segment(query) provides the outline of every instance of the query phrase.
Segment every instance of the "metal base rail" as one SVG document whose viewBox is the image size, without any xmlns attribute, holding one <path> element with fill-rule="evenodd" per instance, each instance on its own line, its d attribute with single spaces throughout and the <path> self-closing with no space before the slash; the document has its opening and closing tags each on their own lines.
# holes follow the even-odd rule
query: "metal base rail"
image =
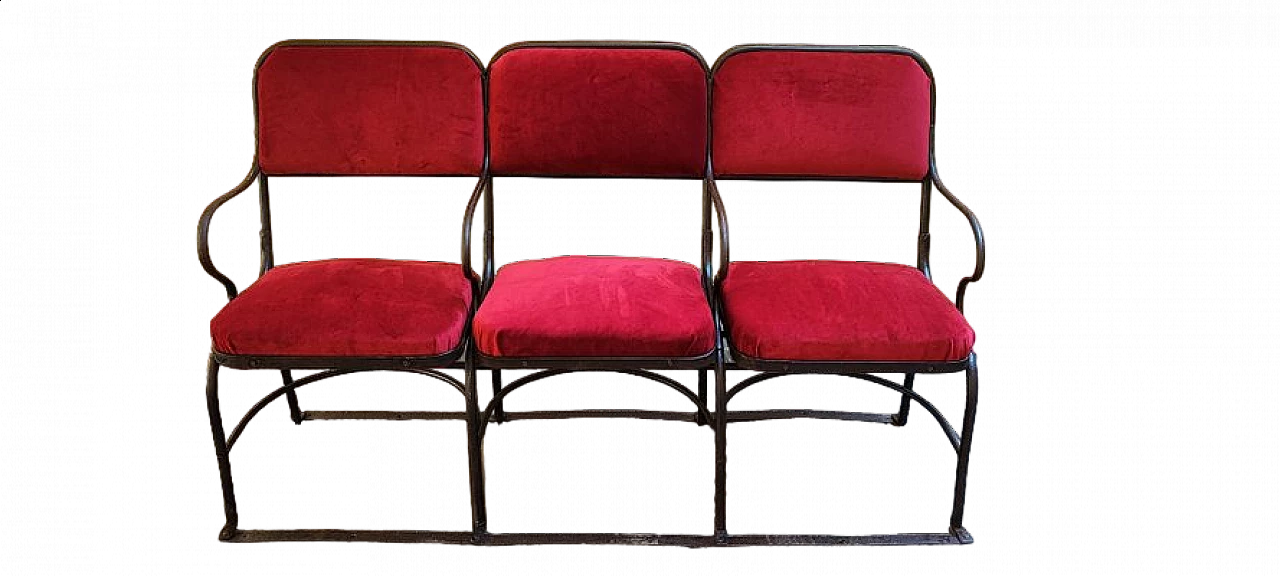
<svg viewBox="0 0 1280 576">
<path fill-rule="evenodd" d="M 824 535 L 729 535 L 722 538 L 706 535 L 629 533 L 486 533 L 478 540 L 473 539 L 473 533 L 464 531 L 365 530 L 319 529 L 295 530 L 236 530 L 227 541 L 239 543 L 286 542 L 351 542 L 396 543 L 465 544 L 486 546 L 555 545 L 615 545 L 670 546 L 690 548 L 771 546 L 895 546 L 967 544 L 973 542 L 967 532 L 949 533 L 916 533 L 852 536 Z"/>
</svg>

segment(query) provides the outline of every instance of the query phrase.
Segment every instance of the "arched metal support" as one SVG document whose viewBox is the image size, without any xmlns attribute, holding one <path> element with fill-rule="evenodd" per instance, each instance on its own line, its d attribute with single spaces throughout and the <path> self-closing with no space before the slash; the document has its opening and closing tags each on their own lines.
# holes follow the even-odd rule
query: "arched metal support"
<svg viewBox="0 0 1280 576">
<path fill-rule="evenodd" d="M 774 372 L 772 373 L 759 373 L 751 376 L 741 381 L 726 392 L 726 402 L 730 400 L 741 391 L 757 383 L 783 376 L 789 373 Z"/>
<path fill-rule="evenodd" d="M 306 385 L 337 376 L 354 373 L 378 371 L 404 372 L 418 374 L 434 378 L 450 385 L 461 393 L 465 393 L 463 384 L 453 377 L 435 370 L 416 368 L 380 368 L 376 369 L 335 369 L 313 374 L 295 381 L 290 378 L 286 378 L 286 383 L 262 398 L 247 411 L 238 424 L 233 430 L 226 441 L 228 453 L 250 421 L 264 408 L 279 397 Z"/>
<path fill-rule="evenodd" d="M 530 383 L 561 374 L 589 372 L 605 372 L 632 375 L 660 383 L 680 393 L 694 404 L 698 415 L 708 421 L 712 419 L 711 413 L 699 400 L 698 396 L 677 381 L 668 377 L 645 370 L 633 369 L 595 369 L 583 370 L 547 369 L 527 375 L 513 381 L 497 392 L 480 415 L 478 424 L 477 437 L 482 440 L 487 430 L 487 425 L 508 395 Z"/>
<path fill-rule="evenodd" d="M 875 383 L 900 393 L 918 403 L 930 413 L 938 423 L 947 437 L 954 449 L 958 452 L 960 451 L 960 437 L 944 416 L 933 404 L 913 390 L 881 377 L 868 374 L 847 374 L 847 376 Z"/>
<path fill-rule="evenodd" d="M 955 430 L 937 408 L 930 402 L 911 389 L 881 377 L 869 374 L 853 373 L 835 374 L 875 383 L 900 393 L 906 398 L 916 401 L 934 417 L 944 431 L 953 447 L 958 453 L 961 449 L 961 439 Z M 808 373 L 790 373 L 775 372 L 756 374 L 740 382 L 726 393 L 726 402 L 741 391 L 757 383 L 788 375 L 799 375 Z"/>
</svg>

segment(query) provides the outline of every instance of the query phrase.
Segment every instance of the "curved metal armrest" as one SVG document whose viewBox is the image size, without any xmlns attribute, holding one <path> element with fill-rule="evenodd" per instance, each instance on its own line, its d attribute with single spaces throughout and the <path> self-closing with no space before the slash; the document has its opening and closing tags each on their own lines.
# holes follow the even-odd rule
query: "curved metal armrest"
<svg viewBox="0 0 1280 576">
<path fill-rule="evenodd" d="M 931 166 L 931 175 L 934 185 L 941 194 L 967 218 L 973 232 L 976 246 L 976 257 L 975 268 L 971 275 L 964 278 L 959 282 L 956 295 L 956 305 L 962 314 L 964 310 L 963 303 L 968 284 L 980 280 L 984 272 L 985 266 L 985 245 L 982 228 L 975 214 L 944 185 L 937 173 L 936 167 Z"/>
<path fill-rule="evenodd" d="M 214 266 L 209 253 L 208 240 L 208 234 L 212 218 L 217 209 L 227 202 L 247 189 L 260 174 L 256 161 L 253 167 L 242 181 L 233 189 L 212 201 L 205 209 L 199 220 L 197 242 L 198 257 L 203 268 L 208 274 L 224 286 L 229 300 L 234 299 L 238 294 L 237 288 L 231 280 Z"/>
<path fill-rule="evenodd" d="M 729 232 L 726 211 L 714 180 L 708 178 L 708 191 L 716 214 L 720 237 L 719 256 L 719 265 L 713 280 L 712 286 L 715 293 L 719 293 L 719 288 L 728 270 L 730 259 L 730 251 Z"/>
<path fill-rule="evenodd" d="M 475 187 L 465 210 L 462 234 L 462 243 L 461 264 L 464 275 L 470 281 L 477 296 L 481 287 L 487 285 L 492 275 L 492 268 L 490 260 L 490 252 L 486 249 L 484 262 L 485 278 L 481 278 L 474 270 L 472 266 L 472 250 L 471 235 L 475 210 L 488 185 L 490 180 L 487 173 L 483 173 Z M 492 240 L 489 236 L 490 232 L 486 230 L 485 247 L 489 246 Z"/>
</svg>

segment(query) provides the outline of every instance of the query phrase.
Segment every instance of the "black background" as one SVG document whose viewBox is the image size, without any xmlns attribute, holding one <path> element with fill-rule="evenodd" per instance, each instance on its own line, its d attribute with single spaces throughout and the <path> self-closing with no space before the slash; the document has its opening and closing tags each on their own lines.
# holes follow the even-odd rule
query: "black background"
<svg viewBox="0 0 1280 576">
<path fill-rule="evenodd" d="M 289 426 L 278 406 L 253 425 L 236 455 L 244 527 L 407 527 L 467 530 L 466 481 L 461 425 Z M 708 532 L 712 518 L 712 437 L 691 425 L 510 425 L 494 428 L 490 444 L 490 524 L 501 529 L 604 529 Z M 942 529 L 951 495 L 950 452 L 943 437 L 918 410 L 910 430 L 848 425 L 730 425 L 730 529 L 815 530 Z M 117 392 L 107 403 L 135 402 L 148 410 L 115 410 L 112 433 L 144 438 L 147 451 L 116 460 L 108 516 L 154 501 L 145 524 L 174 527 L 155 537 L 197 554 L 235 552 L 211 543 L 221 516 L 197 374 L 209 343 L 206 320 L 221 304 L 221 290 L 189 259 L 179 332 L 165 338 L 183 362 L 160 394 Z M 698 253 L 696 180 L 506 179 L 498 179 L 496 228 L 498 261 L 572 253 L 679 257 L 692 262 Z M 457 226 L 472 180 L 441 178 L 365 184 L 278 184 L 274 189 L 280 260 L 359 255 L 457 259 Z M 918 201 L 910 188 L 880 184 L 774 182 L 721 184 L 732 223 L 734 257 L 841 257 L 912 262 Z M 182 55 L 182 70 L 170 84 L 189 143 L 171 193 L 181 196 L 191 228 L 173 227 L 166 242 L 181 248 L 206 202 L 239 181 L 248 165 L 248 79 L 257 54 L 290 32 L 263 38 L 210 38 Z M 940 103 L 937 149 L 948 185 L 983 218 L 990 240 L 997 241 L 998 160 L 985 154 L 987 116 L 998 113 L 982 50 L 905 40 L 890 43 L 920 49 L 936 70 Z M 313 407 L 460 407 L 449 391 L 419 379 L 352 375 L 304 394 Z M 574 378 L 533 387 L 508 404 L 514 407 L 679 407 L 681 402 L 654 386 L 620 379 Z M 734 407 L 891 407 L 896 399 L 873 386 L 839 379 L 793 377 L 743 395 Z M 250 194 L 220 212 L 214 239 L 219 265 L 244 285 L 255 269 L 255 208 Z M 964 222 L 941 200 L 937 206 L 938 280 L 948 294 L 973 263 L 973 249 Z M 228 375 L 228 423 L 279 380 L 268 376 Z M 923 392 L 951 416 L 960 416 L 960 376 L 922 377 Z M 986 361 L 990 278 L 970 294 L 969 316 L 979 334 L 978 348 Z M 381 553 L 382 547 L 256 547 L 265 554 Z M 980 527 L 985 513 L 980 458 L 974 457 L 969 525 Z M 710 61 L 737 41 L 690 40 Z M 126 550 L 147 545 L 124 534 L 109 534 L 104 548 Z M 485 59 L 508 41 L 463 41 Z M 984 369 L 984 389 L 993 385 Z"/>
</svg>

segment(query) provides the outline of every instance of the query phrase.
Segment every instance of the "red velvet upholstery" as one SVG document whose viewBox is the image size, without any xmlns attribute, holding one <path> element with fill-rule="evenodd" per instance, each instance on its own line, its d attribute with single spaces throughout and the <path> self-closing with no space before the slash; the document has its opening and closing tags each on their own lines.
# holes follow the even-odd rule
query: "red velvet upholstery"
<svg viewBox="0 0 1280 576">
<path fill-rule="evenodd" d="M 568 256 L 548 259 L 517 262 L 502 267 L 474 319 L 473 332 L 479 351 L 487 356 L 540 358 L 555 357 L 696 357 L 710 353 L 716 341 L 711 311 L 702 289 L 698 269 L 689 263 L 649 258 Z"/>
<path fill-rule="evenodd" d="M 730 56 L 722 62 L 713 77 L 713 165 L 717 176 L 818 176 L 920 180 L 927 174 L 931 109 L 930 78 L 912 57 L 900 54 L 802 51 L 749 51 Z"/>
<path fill-rule="evenodd" d="M 479 175 L 483 160 L 483 100 L 481 70 L 471 56 L 461 48 L 412 46 L 329 46 L 283 45 L 273 50 L 262 63 L 256 80 L 259 130 L 259 163 L 264 174 L 421 175 Z"/>
<path fill-rule="evenodd" d="M 471 301 L 471 286 L 457 264 L 373 259 L 339 259 L 281 265 L 272 269 L 223 308 L 210 323 L 215 349 L 228 354 L 274 356 L 435 356 L 451 351 L 460 345 Z"/>
<path fill-rule="evenodd" d="M 723 285 L 724 308 L 734 349 L 754 358 L 775 360 L 888 361 L 952 361 L 966 358 L 974 345 L 975 334 L 956 307 L 917 269 L 897 264 L 829 261 L 787 261 L 779 262 L 732 262 Z"/>
<path fill-rule="evenodd" d="M 673 49 L 548 47 L 524 47 L 501 54 L 490 66 L 490 112 L 491 165 L 495 175 L 535 175 L 701 177 L 704 170 L 707 135 L 707 85 L 704 65 L 691 54 Z"/>
</svg>

